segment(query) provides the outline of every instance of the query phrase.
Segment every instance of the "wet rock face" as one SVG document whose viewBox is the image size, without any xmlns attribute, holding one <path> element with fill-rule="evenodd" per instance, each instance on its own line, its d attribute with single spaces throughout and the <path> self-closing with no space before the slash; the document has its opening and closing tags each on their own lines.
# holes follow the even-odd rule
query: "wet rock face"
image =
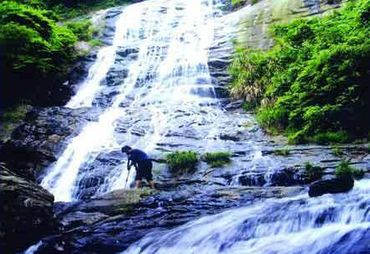
<svg viewBox="0 0 370 254">
<path fill-rule="evenodd" d="M 304 176 L 300 173 L 298 168 L 290 167 L 286 168 L 282 168 L 271 173 L 261 172 L 251 172 L 253 173 L 246 172 L 241 175 L 238 179 L 239 183 L 243 186 L 290 186 L 303 185 L 305 182 Z"/>
<path fill-rule="evenodd" d="M 302 191 L 302 187 L 277 187 L 257 188 L 253 187 L 233 188 L 228 187 L 218 189 L 210 188 L 198 182 L 184 181 L 173 185 L 163 183 L 159 193 L 148 190 L 118 190 L 87 201 L 80 201 L 76 203 L 64 203 L 56 204 L 56 215 L 64 227 L 64 233 L 41 239 L 45 243 L 39 248 L 37 253 L 57 253 L 61 252 L 68 253 L 119 253 L 148 233 L 179 226 L 202 216 L 216 213 L 232 207 L 250 204 L 256 200 L 273 197 L 284 197 L 294 195 Z"/>
<path fill-rule="evenodd" d="M 340 177 L 342 178 L 337 178 L 326 180 L 320 180 L 315 182 L 310 185 L 308 193 L 310 197 L 314 197 L 319 196 L 330 193 L 334 194 L 336 193 L 347 192 L 351 190 L 353 188 L 354 184 L 354 179 L 351 177 Z"/>
<path fill-rule="evenodd" d="M 14 174 L 4 167 L 0 165 L 0 248 L 0 253 L 14 253 L 24 249 L 47 234 L 51 234 L 56 227 L 56 222 L 53 216 L 53 203 L 54 197 L 49 192 L 37 185 L 29 181 Z"/>
<path fill-rule="evenodd" d="M 18 127 L 12 134 L 12 138 L 3 145 L 0 149 L 0 160 L 6 163 L 14 172 L 27 179 L 36 180 L 40 173 L 40 169 L 43 169 L 56 160 L 58 154 L 62 148 L 66 146 L 68 137 L 76 135 L 79 131 L 87 122 L 95 119 L 95 113 L 84 109 L 79 109 L 75 110 L 59 107 L 51 107 L 49 108 L 34 108 L 27 116 L 24 124 Z"/>
</svg>

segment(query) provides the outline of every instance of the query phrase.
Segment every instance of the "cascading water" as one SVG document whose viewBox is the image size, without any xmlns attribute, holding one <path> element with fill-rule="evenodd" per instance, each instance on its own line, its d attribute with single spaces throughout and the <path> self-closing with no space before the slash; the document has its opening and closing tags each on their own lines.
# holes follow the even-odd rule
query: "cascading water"
<svg viewBox="0 0 370 254">
<path fill-rule="evenodd" d="M 270 199 L 266 201 L 257 203 L 249 207 L 233 209 L 219 214 L 202 218 L 174 229 L 162 232 L 157 231 L 149 234 L 124 252 L 129 254 L 140 253 L 146 254 L 153 253 L 203 253 L 207 254 L 224 253 L 259 253 L 263 254 L 270 253 L 288 254 L 309 253 L 335 253 L 339 254 L 358 253 L 369 253 L 370 247 L 370 180 L 363 180 L 355 183 L 354 189 L 349 194 L 327 195 L 313 199 L 308 198 L 307 195 L 301 195 L 290 198 L 276 199 Z"/>
<path fill-rule="evenodd" d="M 185 126 L 193 131 L 192 136 L 213 142 L 214 138 L 214 130 L 218 127 L 209 128 L 210 125 L 223 118 L 208 69 L 208 51 L 213 39 L 213 17 L 219 12 L 213 0 L 194 0 L 184 1 L 154 0 L 132 5 L 124 9 L 116 24 L 117 28 L 113 41 L 113 45 L 100 50 L 96 62 L 90 70 L 87 78 L 78 92 L 66 106 L 71 108 L 91 106 L 103 109 L 97 121 L 86 125 L 77 137 L 72 139 L 67 147 L 42 181 L 42 185 L 53 193 L 57 201 L 69 201 L 80 197 L 81 185 L 91 174 L 98 175 L 93 185 L 100 187 L 91 194 L 104 192 L 123 187 L 127 171 L 122 168 L 123 162 L 117 163 L 103 172 L 89 168 L 102 156 L 118 150 L 123 143 L 151 151 L 165 138 Z M 103 85 L 104 78 L 121 68 L 121 83 Z M 102 104 L 98 101 L 106 91 L 111 91 L 113 85 L 114 91 L 109 94 L 109 103 Z M 118 57 L 124 55 L 125 63 L 118 62 Z M 203 147 L 207 147 L 207 142 L 202 142 Z M 116 130 L 126 128 L 122 131 Z"/>
<path fill-rule="evenodd" d="M 98 52 L 97 59 L 77 93 L 66 106 L 72 108 L 86 107 L 100 113 L 96 121 L 88 123 L 69 143 L 42 181 L 42 185 L 54 194 L 56 201 L 69 201 L 87 198 L 124 187 L 126 176 L 125 159 L 120 150 L 121 145 L 128 144 L 154 154 L 174 150 L 194 150 L 200 152 L 216 150 L 231 151 L 238 157 L 231 166 L 215 172 L 210 181 L 206 180 L 209 168 L 197 170 L 204 185 L 184 188 L 208 198 L 204 193 L 221 187 L 223 192 L 232 185 L 240 187 L 242 177 L 246 177 L 250 186 L 271 186 L 270 178 L 278 169 L 292 167 L 302 160 L 325 161 L 330 165 L 334 156 L 316 147 L 310 147 L 302 158 L 301 153 L 306 148 L 298 147 L 296 158 L 283 158 L 263 153 L 275 145 L 266 138 L 251 116 L 237 110 L 226 112 L 222 107 L 223 100 L 215 95 L 228 81 L 228 74 L 219 70 L 227 66 L 232 49 L 231 40 L 236 33 L 238 20 L 248 17 L 247 28 L 238 32 L 246 33 L 246 41 L 258 47 L 267 47 L 272 42 L 265 35 L 267 25 L 275 16 L 274 6 L 278 7 L 280 16 L 291 11 L 288 1 L 266 0 L 227 16 L 222 13 L 223 0 L 150 0 L 125 7 L 116 22 L 116 29 L 111 45 L 103 48 Z M 92 233 L 91 242 L 78 239 L 78 244 L 84 247 L 109 246 L 111 237 L 116 252 L 123 250 L 124 243 L 120 243 L 120 236 L 125 236 L 126 225 L 130 230 L 128 239 L 129 245 L 139 238 L 131 237 L 141 230 L 145 230 L 146 236 L 129 247 L 124 253 L 346 253 L 369 253 L 370 221 L 370 180 L 363 180 L 355 183 L 355 188 L 349 193 L 324 196 L 312 199 L 303 194 L 278 199 L 254 200 L 252 205 L 229 210 L 217 215 L 207 216 L 175 228 L 171 225 L 159 231 L 156 224 L 144 229 L 142 225 L 132 229 L 132 224 L 145 218 L 129 218 L 116 216 L 117 221 L 109 220 L 93 225 L 94 229 L 80 227 Z M 203 209 L 213 209 L 213 205 L 202 207 L 201 203 L 194 202 L 195 215 Z M 158 205 L 154 212 L 145 210 L 144 215 L 160 215 L 162 208 Z M 29 249 L 30 254 L 43 246 L 41 242 Z M 170 207 L 166 212 L 181 211 L 185 207 Z M 165 212 L 162 216 L 169 221 Z M 106 253 L 115 253 L 111 249 Z"/>
</svg>

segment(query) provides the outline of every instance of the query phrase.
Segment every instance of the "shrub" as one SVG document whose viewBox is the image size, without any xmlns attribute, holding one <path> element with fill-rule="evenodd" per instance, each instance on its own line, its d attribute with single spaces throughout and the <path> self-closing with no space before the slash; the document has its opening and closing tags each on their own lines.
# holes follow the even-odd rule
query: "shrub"
<svg viewBox="0 0 370 254">
<path fill-rule="evenodd" d="M 173 173 L 180 174 L 182 174 L 192 172 L 196 169 L 196 166 L 198 162 L 198 157 L 196 152 L 190 151 L 177 151 L 172 153 L 171 153 L 166 156 L 166 159 L 170 169 Z"/>
<path fill-rule="evenodd" d="M 100 40 L 98 39 L 93 39 L 89 41 L 90 46 L 95 47 L 99 47 L 105 44 Z"/>
<path fill-rule="evenodd" d="M 348 141 L 349 139 L 348 135 L 346 132 L 340 131 L 338 132 L 325 132 L 319 133 L 313 136 L 311 140 L 316 143 L 321 144 L 341 143 L 344 143 Z"/>
<path fill-rule="evenodd" d="M 274 26 L 271 30 L 276 42 L 274 47 L 267 51 L 259 50 L 254 50 L 238 45 L 229 71 L 232 77 L 232 81 L 230 86 L 231 96 L 243 98 L 248 102 L 248 110 L 255 106 L 259 123 L 272 134 L 279 132 L 289 136 L 290 142 L 295 143 L 315 142 L 324 144 L 347 142 L 356 138 L 365 137 L 369 134 L 370 97 L 368 64 L 370 60 L 370 43 L 368 39 L 370 28 L 368 24 L 369 0 L 358 0 L 356 1 L 347 1 L 342 9 L 324 17 L 306 18 L 299 19 L 289 24 Z"/>
<path fill-rule="evenodd" d="M 125 4 L 135 1 L 133 0 L 91 0 L 87 1 L 67 0 L 48 0 L 46 1 L 42 1 L 43 5 L 51 9 L 59 15 L 65 19 L 69 19 L 82 16 L 88 14 L 93 11 L 98 10 L 104 9 Z M 25 1 L 30 1 L 28 0 L 22 0 Z M 39 0 L 35 0 L 38 2 Z"/>
<path fill-rule="evenodd" d="M 305 165 L 305 173 L 307 176 L 309 182 L 315 181 L 321 179 L 323 174 L 324 169 L 323 168 L 319 166 L 315 166 L 310 163 L 311 162 L 306 162 Z"/>
<path fill-rule="evenodd" d="M 365 174 L 363 170 L 358 169 L 350 165 L 349 161 L 344 160 L 340 160 L 342 161 L 337 165 L 335 172 L 335 175 L 338 177 L 352 177 L 356 179 L 360 179 L 363 178 L 364 174 Z"/>
<path fill-rule="evenodd" d="M 231 158 L 231 153 L 227 152 L 210 152 L 203 155 L 202 160 L 203 160 L 212 167 L 221 167 L 231 162 L 230 156 Z"/>
<path fill-rule="evenodd" d="M 13 2 L 3 1 L 0 5 L 0 44 L 1 74 L 0 78 L 1 88 L 0 94 L 2 103 L 6 105 L 11 105 L 22 100 L 33 100 L 43 105 L 42 98 L 48 98 L 47 92 L 55 89 L 55 83 L 63 77 L 67 72 L 69 66 L 74 58 L 74 45 L 77 39 L 70 30 L 57 24 L 55 20 L 49 18 L 49 12 Z"/>
<path fill-rule="evenodd" d="M 84 20 L 74 21 L 70 21 L 65 23 L 66 27 L 72 31 L 80 41 L 89 41 L 91 40 L 93 36 L 95 31 L 94 30 L 92 27 L 92 24 L 90 20 L 88 19 L 82 19 Z"/>
</svg>

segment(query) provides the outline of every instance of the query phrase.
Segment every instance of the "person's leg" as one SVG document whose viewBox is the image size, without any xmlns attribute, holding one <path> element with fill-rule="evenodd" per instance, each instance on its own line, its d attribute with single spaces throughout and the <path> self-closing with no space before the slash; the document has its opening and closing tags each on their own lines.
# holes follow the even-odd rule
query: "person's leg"
<svg viewBox="0 0 370 254">
<path fill-rule="evenodd" d="M 135 183 L 135 188 L 137 188 L 137 189 L 141 187 L 141 180 L 136 180 Z"/>
<path fill-rule="evenodd" d="M 139 162 L 138 165 L 136 169 L 135 185 L 135 188 L 141 188 L 141 183 L 144 176 L 143 171 L 142 165 Z"/>
<path fill-rule="evenodd" d="M 153 180 L 149 180 L 149 182 L 151 189 L 154 189 L 152 190 L 156 189 L 155 186 L 155 182 Z"/>
<path fill-rule="evenodd" d="M 150 188 L 155 189 L 155 184 L 153 180 L 152 171 L 153 164 L 152 163 L 149 159 L 147 162 L 146 160 L 145 167 L 145 179 L 146 179 L 150 186 Z"/>
</svg>

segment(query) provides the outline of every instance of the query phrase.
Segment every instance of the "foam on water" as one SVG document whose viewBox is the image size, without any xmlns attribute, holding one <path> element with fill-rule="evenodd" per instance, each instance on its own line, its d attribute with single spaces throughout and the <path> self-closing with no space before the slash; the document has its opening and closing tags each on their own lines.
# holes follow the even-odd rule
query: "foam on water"
<svg viewBox="0 0 370 254">
<path fill-rule="evenodd" d="M 204 217 L 174 229 L 162 232 L 152 232 L 124 252 L 130 254 L 141 253 L 145 254 L 156 253 L 218 253 L 287 253 L 365 253 L 370 250 L 370 245 L 366 241 L 370 235 L 370 180 L 366 179 L 355 183 L 354 189 L 349 193 L 333 195 L 328 194 L 317 198 L 310 198 L 306 195 L 302 195 L 291 198 L 271 199 L 246 207 L 229 210 L 220 214 Z"/>
<path fill-rule="evenodd" d="M 57 161 L 50 169 L 42 181 L 42 186 L 49 190 L 54 194 L 56 201 L 70 201 L 77 198 L 79 190 L 78 181 L 81 167 L 93 162 L 99 154 L 117 150 L 124 143 L 150 151 L 154 149 L 156 145 L 168 131 L 180 125 L 177 119 L 186 112 L 190 123 L 201 122 L 204 117 L 202 112 L 214 112 L 208 116 L 210 122 L 214 122 L 222 111 L 218 106 L 208 68 L 208 49 L 212 43 L 214 31 L 213 18 L 218 10 L 214 5 L 214 0 L 192 0 L 182 1 L 157 0 L 147 1 L 129 6 L 123 10 L 116 24 L 117 28 L 112 46 L 106 47 L 100 50 L 96 61 L 89 71 L 89 75 L 76 94 L 66 106 L 73 108 L 91 106 L 100 107 L 92 104 L 99 92 L 108 89 L 100 84 L 115 62 L 117 51 L 129 50 L 133 49 L 138 50 L 137 58 L 127 63 L 129 72 L 119 88 L 119 92 L 108 107 L 100 106 L 103 110 L 97 121 L 90 123 L 83 128 L 79 135 L 72 139 Z M 148 122 L 144 137 L 134 140 L 130 132 L 136 125 L 132 124 L 126 136 L 118 141 L 115 136 L 115 127 L 117 121 L 129 115 L 144 114 Z M 97 193 L 101 193 L 123 187 L 127 172 L 124 166 L 120 165 L 112 168 L 106 175 Z M 197 80 L 202 80 L 202 84 L 197 84 Z M 212 132 L 211 128 L 207 131 Z"/>
</svg>

